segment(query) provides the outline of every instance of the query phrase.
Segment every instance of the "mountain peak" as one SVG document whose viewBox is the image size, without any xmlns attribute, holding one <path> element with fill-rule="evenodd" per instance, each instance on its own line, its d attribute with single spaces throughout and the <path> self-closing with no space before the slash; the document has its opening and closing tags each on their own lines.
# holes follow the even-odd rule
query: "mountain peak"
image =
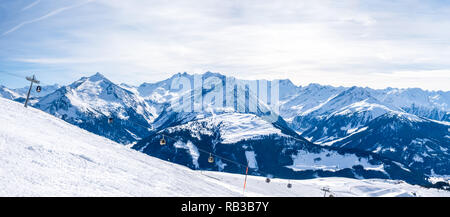
<svg viewBox="0 0 450 217">
<path fill-rule="evenodd" d="M 289 79 L 280 79 L 279 81 L 281 85 L 291 87 L 298 87 Z"/>
<path fill-rule="evenodd" d="M 97 85 L 97 87 L 99 83 L 101 83 L 103 84 L 98 86 L 101 86 L 114 84 L 102 74 L 98 72 L 97 73 L 91 76 L 87 77 L 83 77 L 69 85 L 70 88 L 75 89 L 86 86 L 87 85 L 91 87 L 95 86 Z M 98 83 L 95 85 L 94 84 L 94 83 Z"/>
<path fill-rule="evenodd" d="M 363 98 L 367 98 L 372 97 L 370 91 L 369 91 L 370 89 L 362 87 L 354 86 L 353 86 L 349 88 L 348 89 L 343 91 L 340 95 L 347 96 L 355 96 Z"/>
<path fill-rule="evenodd" d="M 104 80 L 108 80 L 104 75 L 99 72 L 97 72 L 97 73 L 87 78 L 91 81 L 95 81 Z"/>
</svg>

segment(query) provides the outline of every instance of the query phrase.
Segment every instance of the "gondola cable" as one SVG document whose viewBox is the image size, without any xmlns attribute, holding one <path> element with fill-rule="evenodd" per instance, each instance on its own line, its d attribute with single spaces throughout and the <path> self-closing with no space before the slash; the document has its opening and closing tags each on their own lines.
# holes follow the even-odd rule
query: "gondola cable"
<svg viewBox="0 0 450 217">
<path fill-rule="evenodd" d="M 3 74 L 14 77 L 18 79 L 21 79 L 22 80 L 28 76 L 24 75 L 20 75 L 16 74 L 3 71 L 0 71 L 1 74 Z M 42 82 L 41 80 L 40 84 L 45 86 L 50 85 L 52 85 L 45 82 Z M 42 86 L 41 87 L 42 89 Z"/>
<path fill-rule="evenodd" d="M 201 152 L 208 154 L 210 154 L 210 157 L 214 156 L 214 157 L 230 162 L 235 164 L 244 168 L 246 168 L 246 173 L 248 173 L 248 164 L 246 165 L 243 164 L 218 155 L 216 154 L 212 154 L 212 153 L 208 151 L 197 147 L 197 149 Z M 159 134 L 171 139 L 175 141 L 177 141 L 179 140 L 173 137 L 172 137 L 160 132 L 156 133 Z M 267 174 L 265 175 L 268 176 L 269 173 L 267 173 L 259 169 L 257 171 L 263 174 Z M 288 188 L 292 188 L 292 185 L 289 179 L 287 186 Z M 270 179 L 269 177 L 266 177 L 266 183 L 270 183 Z"/>
</svg>

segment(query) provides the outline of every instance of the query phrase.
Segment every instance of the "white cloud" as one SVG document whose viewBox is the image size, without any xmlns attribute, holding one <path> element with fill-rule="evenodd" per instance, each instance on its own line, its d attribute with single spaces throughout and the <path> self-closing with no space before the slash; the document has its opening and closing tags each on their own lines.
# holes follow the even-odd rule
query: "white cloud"
<svg viewBox="0 0 450 217">
<path fill-rule="evenodd" d="M 25 11 L 35 6 L 40 3 L 41 0 L 37 0 L 33 2 L 21 9 L 23 10 L 20 11 Z"/>
<path fill-rule="evenodd" d="M 30 20 L 25 21 L 18 24 L 2 34 L 2 36 L 4 36 L 13 32 L 28 24 L 31 24 L 48 18 L 56 15 L 67 10 L 78 7 L 85 4 L 90 2 L 94 0 L 88 0 L 81 3 L 72 5 L 70 6 L 59 8 L 48 13 L 40 17 Z M 22 9 L 22 10 L 26 10 L 32 7 L 38 3 L 39 3 L 39 1 L 31 4 Z"/>
<path fill-rule="evenodd" d="M 76 14 L 58 16 L 59 20 L 53 24 L 61 38 L 45 35 L 39 42 L 42 49 L 26 56 L 14 55 L 9 58 L 50 67 L 62 66 L 69 71 L 90 72 L 101 71 L 120 81 L 135 82 L 164 79 L 170 73 L 183 72 L 200 73 L 210 70 L 245 78 L 289 78 L 299 85 L 311 82 L 336 85 L 352 85 L 377 87 L 420 87 L 430 89 L 449 89 L 446 78 L 438 77 L 449 70 L 450 47 L 447 42 L 450 36 L 448 10 L 448 5 L 435 6 L 418 1 L 399 2 L 381 1 L 374 2 L 356 1 L 255 1 L 251 0 L 209 1 L 139 1 L 99 0 L 78 10 Z M 421 83 L 415 75 L 419 73 L 440 71 L 440 74 L 424 73 L 420 79 L 426 78 L 427 83 Z"/>
</svg>

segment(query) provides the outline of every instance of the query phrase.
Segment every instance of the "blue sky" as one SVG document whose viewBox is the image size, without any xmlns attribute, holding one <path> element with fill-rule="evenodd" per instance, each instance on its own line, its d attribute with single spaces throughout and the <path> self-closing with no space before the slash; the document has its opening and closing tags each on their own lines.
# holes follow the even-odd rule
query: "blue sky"
<svg viewBox="0 0 450 217">
<path fill-rule="evenodd" d="M 48 84 L 58 83 L 66 84 L 84 76 L 100 72 L 118 83 L 138 84 L 160 80 L 178 72 L 200 73 L 211 71 L 246 79 L 269 79 L 288 78 L 298 85 L 305 85 L 312 82 L 337 86 L 368 86 L 374 88 L 397 87 L 401 88 L 416 87 L 432 90 L 450 90 L 450 7 L 450 1 L 312 1 L 284 0 L 277 1 L 261 0 L 174 0 L 169 1 L 155 0 L 146 1 L 128 0 L 0 0 L 0 71 L 21 75 L 36 74 L 40 80 Z M 0 84 L 12 87 L 24 87 L 27 83 L 15 77 L 0 74 Z"/>
</svg>

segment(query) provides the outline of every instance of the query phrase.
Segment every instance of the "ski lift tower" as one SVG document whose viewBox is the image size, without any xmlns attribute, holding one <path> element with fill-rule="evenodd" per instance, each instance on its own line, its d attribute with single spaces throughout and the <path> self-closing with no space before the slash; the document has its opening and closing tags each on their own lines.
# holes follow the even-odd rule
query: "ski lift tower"
<svg viewBox="0 0 450 217">
<path fill-rule="evenodd" d="M 322 189 L 320 190 L 324 192 L 324 196 L 325 198 L 327 193 L 329 193 L 331 196 L 330 188 L 326 187 L 322 187 L 324 188 L 320 188 Z"/>
<path fill-rule="evenodd" d="M 32 77 L 28 77 L 27 75 L 26 80 L 27 80 L 31 82 L 30 87 L 28 91 L 26 100 L 24 106 L 25 107 L 27 107 L 27 104 L 29 100 L 30 94 L 32 87 L 33 83 L 39 84 L 41 82 L 37 80 L 36 79 L 34 74 Z"/>
</svg>

